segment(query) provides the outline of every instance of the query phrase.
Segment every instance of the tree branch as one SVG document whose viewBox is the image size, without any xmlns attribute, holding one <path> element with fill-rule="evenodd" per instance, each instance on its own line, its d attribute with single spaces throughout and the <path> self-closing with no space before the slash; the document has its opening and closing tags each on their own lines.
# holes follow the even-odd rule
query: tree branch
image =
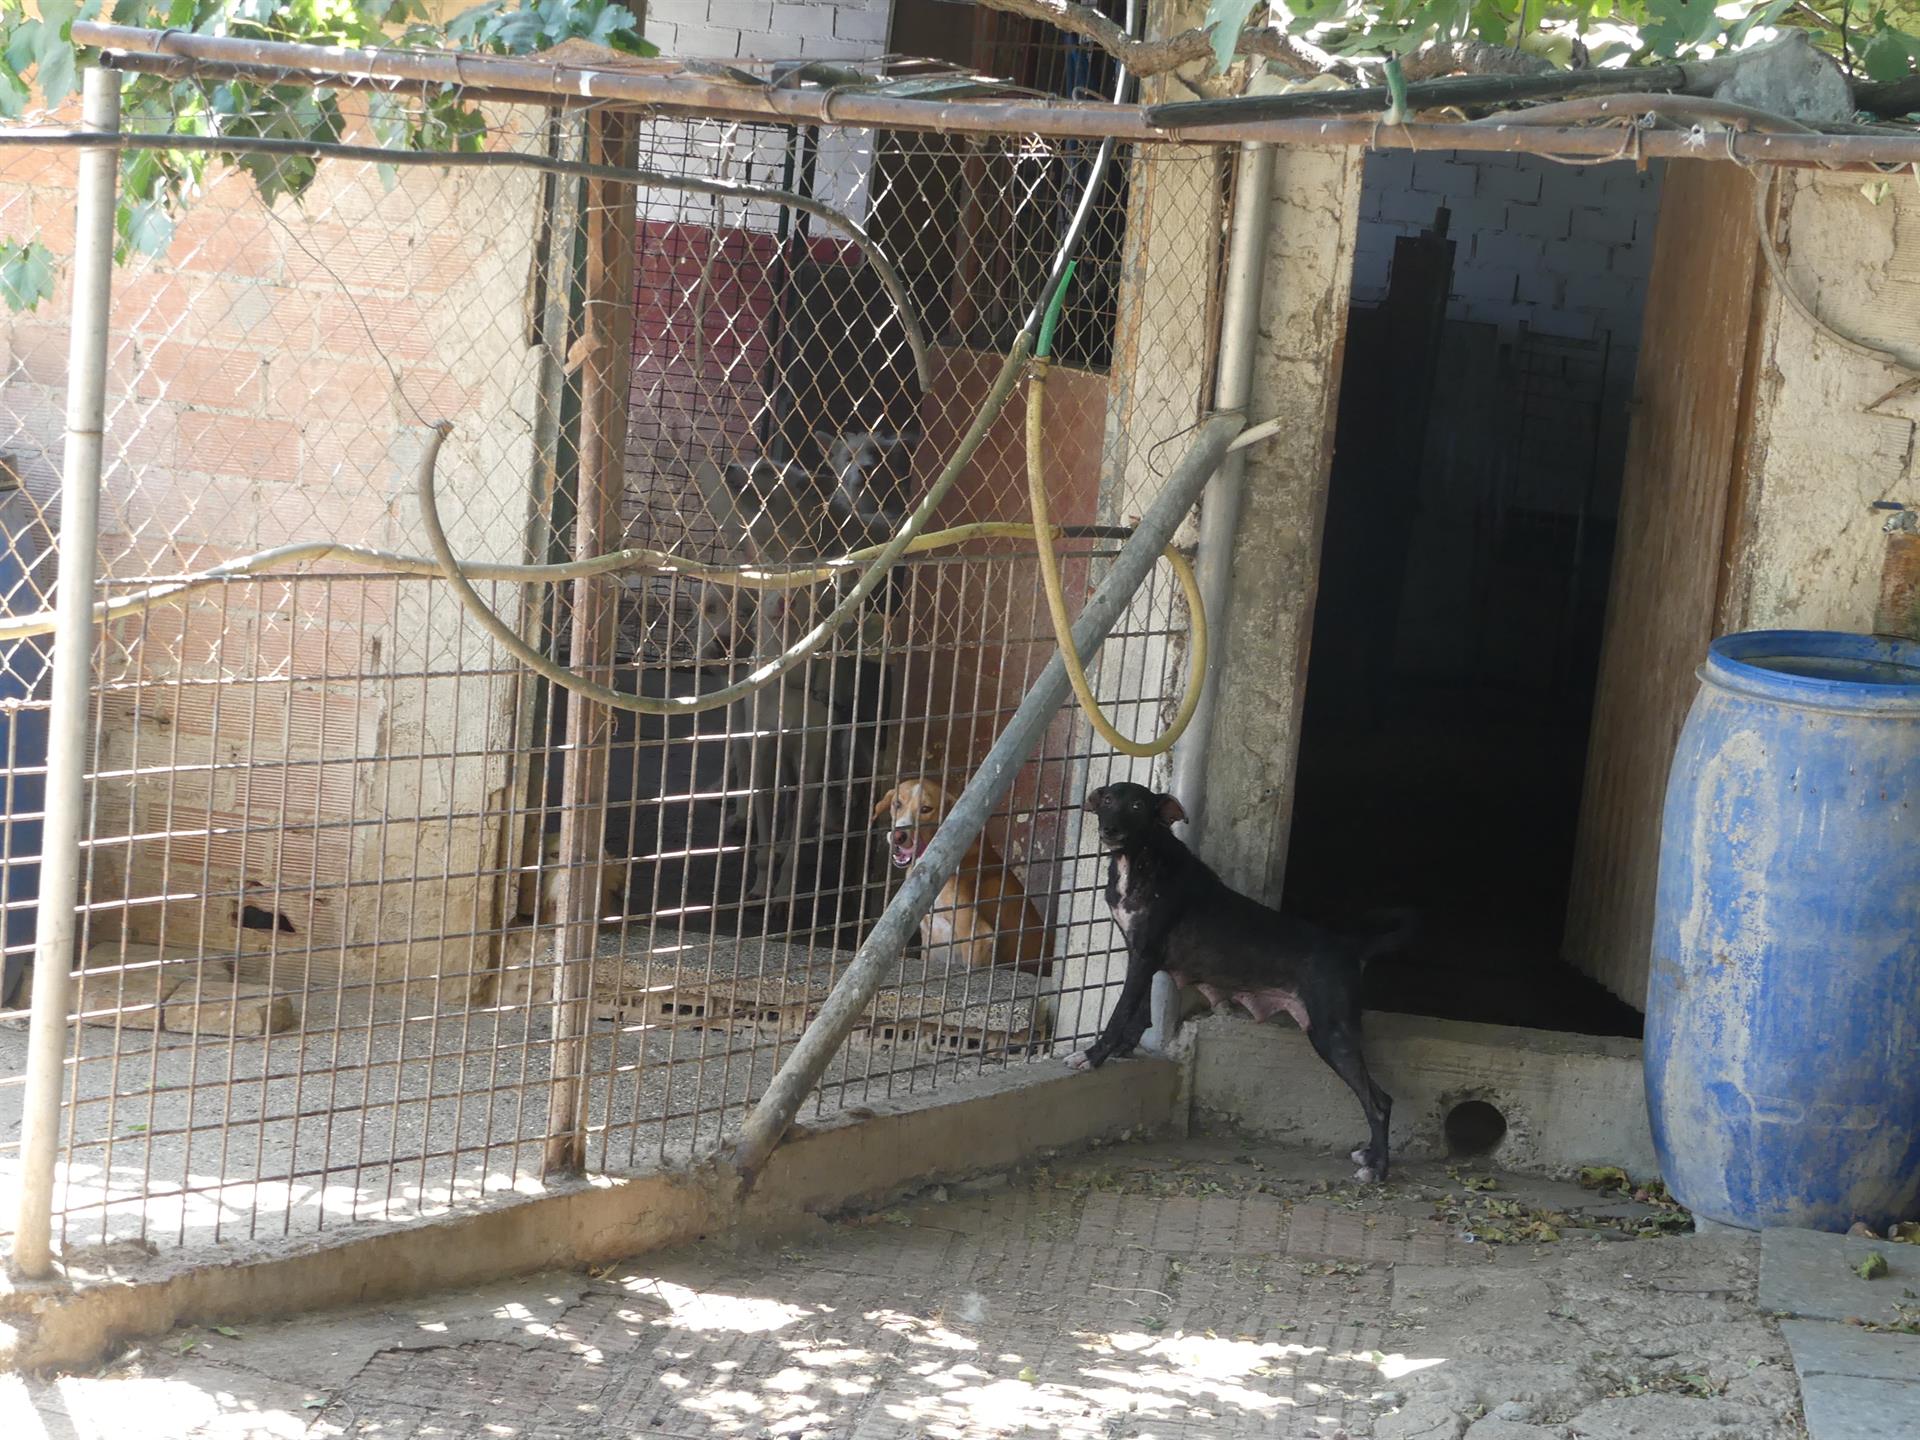
<svg viewBox="0 0 1920 1440">
<path fill-rule="evenodd" d="M 1162 74 L 1212 56 L 1212 45 L 1207 28 L 1197 27 L 1155 41 L 1130 38 L 1118 23 L 1080 0 L 978 0 L 983 6 L 1040 21 L 1089 41 L 1126 66 L 1130 74 L 1143 78 Z M 1335 56 L 1263 24 L 1246 28 L 1236 41 L 1235 54 L 1267 58 L 1308 77 L 1338 71 L 1343 67 Z"/>
<path fill-rule="evenodd" d="M 1557 69 L 1549 60 L 1511 47 L 1474 39 L 1425 46 L 1404 57 L 1401 62 L 1402 74 L 1409 83 L 1456 74 L 1529 76 L 1550 74 Z"/>
</svg>

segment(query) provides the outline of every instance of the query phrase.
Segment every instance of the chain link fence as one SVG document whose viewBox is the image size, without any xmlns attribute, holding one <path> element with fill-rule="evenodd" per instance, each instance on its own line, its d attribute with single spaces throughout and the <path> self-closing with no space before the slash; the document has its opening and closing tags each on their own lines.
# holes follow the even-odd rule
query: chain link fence
<svg viewBox="0 0 1920 1440">
<path fill-rule="evenodd" d="M 143 606 L 100 629 L 88 765 L 85 878 L 56 1198 L 58 1244 L 191 1245 L 430 1215 L 541 1181 L 563 1137 L 590 1172 L 619 1173 L 702 1154 L 740 1119 L 824 998 L 919 845 L 966 777 L 1054 649 L 1031 543 L 991 539 L 902 562 L 851 625 L 789 677 L 727 707 L 661 717 L 608 712 L 536 677 L 475 625 L 448 586 L 405 565 L 321 559 Z M 247 169 L 215 164 L 168 238 L 114 273 L 101 534 L 102 599 L 297 541 L 326 540 L 402 556 L 430 553 L 412 484 L 432 424 L 451 422 L 436 481 L 452 546 L 468 562 L 560 562 L 589 549 L 641 544 L 701 563 L 784 563 L 846 552 L 890 533 L 953 451 L 1042 284 L 1091 169 L 1091 143 L 642 116 L 627 121 L 635 183 L 606 186 L 536 168 L 435 169 L 326 158 L 303 196 L 267 203 Z M 1094 1031 L 1114 945 L 1076 803 L 1104 754 L 1069 708 L 1021 774 L 978 863 L 1015 879 L 1022 965 L 972 966 L 947 917 L 931 916 L 811 1104 L 832 1112 L 1068 1049 Z M 1123 151 L 1100 191 L 1056 347 L 1046 459 L 1055 520 L 1089 529 L 1062 549 L 1076 606 L 1126 523 L 1204 409 L 1218 290 L 1217 251 L 1147 266 L 1139 249 L 1154 205 L 1226 215 L 1224 156 L 1202 148 Z M 831 606 L 834 585 L 761 594 L 639 568 L 590 580 L 479 582 L 479 594 L 526 643 L 627 693 L 685 701 L 753 672 Z M 6 315 L 0 410 L 6 537 L 0 592 L 15 615 L 51 606 L 69 277 L 35 310 Z M 44 642 L 25 640 L 0 655 L 8 979 L 31 957 L 47 673 Z M 1098 683 L 1123 728 L 1157 730 L 1182 685 L 1186 615 L 1162 570 L 1109 645 Z M 0 146 L 0 231 L 71 255 L 76 151 Z M 865 252 L 816 213 L 640 183 L 638 171 L 720 178 L 796 192 L 849 216 L 898 267 L 930 344 L 926 375 Z M 935 523 L 1025 519 L 1025 453 L 1017 398 L 950 493 Z M 590 153 L 603 112 L 485 104 L 487 150 L 569 159 Z M 0 1168 L 17 1168 L 24 1021 L 0 1022 Z M 593 953 L 569 950 L 559 878 L 593 893 Z M 371 143 L 366 97 L 339 91 L 351 141 Z M 208 101 L 219 77 L 179 76 L 181 109 Z M 588 840 L 561 846 L 564 814 Z"/>
</svg>

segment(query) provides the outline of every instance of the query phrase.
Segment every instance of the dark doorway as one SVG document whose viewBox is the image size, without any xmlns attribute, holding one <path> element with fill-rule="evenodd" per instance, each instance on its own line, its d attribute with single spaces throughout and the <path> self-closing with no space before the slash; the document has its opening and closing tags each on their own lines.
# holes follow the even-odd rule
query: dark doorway
<svg viewBox="0 0 1920 1440">
<path fill-rule="evenodd" d="M 1639 1014 L 1563 963 L 1561 947 L 1611 558 L 1644 270 L 1636 224 L 1651 252 L 1650 197 L 1608 190 L 1609 169 L 1529 172 L 1511 159 L 1385 157 L 1387 175 L 1368 174 L 1374 220 L 1363 228 L 1327 510 L 1286 886 L 1289 907 L 1340 924 L 1386 906 L 1413 906 L 1422 920 L 1417 942 L 1369 970 L 1369 1008 L 1596 1034 L 1639 1034 Z"/>
</svg>

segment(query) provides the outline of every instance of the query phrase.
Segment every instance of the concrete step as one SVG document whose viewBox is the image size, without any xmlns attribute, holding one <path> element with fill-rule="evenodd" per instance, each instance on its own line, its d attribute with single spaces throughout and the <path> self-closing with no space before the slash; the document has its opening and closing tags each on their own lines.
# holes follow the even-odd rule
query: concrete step
<svg viewBox="0 0 1920 1440">
<path fill-rule="evenodd" d="M 1920 1246 L 1798 1229 L 1774 1229 L 1763 1232 L 1759 1308 L 1790 1318 L 1782 1325 L 1800 1382 L 1809 1440 L 1909 1440 L 1920 1435 L 1920 1336 L 1904 1332 L 1920 1323 Z M 1869 1281 L 1859 1273 L 1860 1263 L 1875 1253 L 1887 1260 L 1887 1274 Z"/>
</svg>

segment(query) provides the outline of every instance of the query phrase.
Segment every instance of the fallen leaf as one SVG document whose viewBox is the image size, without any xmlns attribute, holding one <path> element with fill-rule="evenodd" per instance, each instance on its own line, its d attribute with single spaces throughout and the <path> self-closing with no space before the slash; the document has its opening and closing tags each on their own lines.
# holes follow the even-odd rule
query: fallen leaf
<svg viewBox="0 0 1920 1440">
<path fill-rule="evenodd" d="M 1882 1278 L 1889 1274 L 1890 1267 L 1884 1255 L 1876 1251 L 1869 1254 L 1855 1266 L 1856 1272 L 1865 1280 L 1874 1280 Z"/>
</svg>

